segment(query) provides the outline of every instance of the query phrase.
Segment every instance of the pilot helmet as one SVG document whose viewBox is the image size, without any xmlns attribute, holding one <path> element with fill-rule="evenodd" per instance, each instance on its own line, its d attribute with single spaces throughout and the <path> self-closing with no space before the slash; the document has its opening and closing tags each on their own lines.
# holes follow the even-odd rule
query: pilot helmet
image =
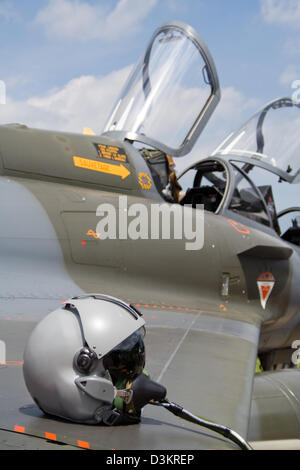
<svg viewBox="0 0 300 470">
<path fill-rule="evenodd" d="M 34 329 L 25 347 L 23 372 L 27 389 L 38 406 L 45 413 L 80 423 L 95 424 L 104 421 L 103 416 L 111 409 L 120 385 L 133 380 L 142 372 L 145 364 L 144 329 L 145 322 L 140 313 L 135 307 L 113 297 L 93 294 L 72 298 L 59 308 L 45 317 Z"/>
</svg>

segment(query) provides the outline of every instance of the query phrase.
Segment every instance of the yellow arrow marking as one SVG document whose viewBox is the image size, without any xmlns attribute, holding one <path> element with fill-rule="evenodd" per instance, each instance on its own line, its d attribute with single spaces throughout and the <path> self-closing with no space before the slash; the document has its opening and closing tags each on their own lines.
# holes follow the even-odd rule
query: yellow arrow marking
<svg viewBox="0 0 300 470">
<path fill-rule="evenodd" d="M 73 159 L 74 165 L 77 167 L 100 172 L 117 176 L 121 176 L 122 180 L 128 177 L 132 173 L 122 164 L 118 165 L 100 162 L 80 157 L 74 156 Z"/>
</svg>

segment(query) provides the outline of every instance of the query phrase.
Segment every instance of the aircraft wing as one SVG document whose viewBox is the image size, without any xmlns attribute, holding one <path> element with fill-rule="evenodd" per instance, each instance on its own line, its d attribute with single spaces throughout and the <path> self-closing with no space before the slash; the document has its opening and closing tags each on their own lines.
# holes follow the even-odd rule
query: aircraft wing
<svg viewBox="0 0 300 470">
<path fill-rule="evenodd" d="M 232 428 L 246 438 L 247 433 L 259 332 L 258 327 L 243 322 L 225 319 L 217 312 L 215 316 L 195 309 L 188 312 L 174 306 L 147 305 L 138 305 L 144 315 L 147 327 L 146 344 L 147 369 L 153 379 L 166 386 L 169 400 L 178 403 L 194 414 Z M 12 441 L 11 446 L 19 448 L 12 436 L 11 431 L 18 433 L 23 446 L 34 448 L 44 448 L 44 442 L 36 437 L 81 448 L 105 449 L 236 449 L 235 445 L 221 436 L 195 425 L 182 420 L 162 408 L 147 405 L 144 410 L 141 423 L 128 428 L 123 426 L 110 428 L 99 426 L 80 425 L 57 419 L 44 415 L 33 402 L 25 387 L 22 371 L 23 349 L 35 322 L 18 319 L 0 319 L 1 338 L 7 342 L 7 360 L 8 366 L 0 368 L 0 448 L 6 448 L 7 443 Z"/>
</svg>

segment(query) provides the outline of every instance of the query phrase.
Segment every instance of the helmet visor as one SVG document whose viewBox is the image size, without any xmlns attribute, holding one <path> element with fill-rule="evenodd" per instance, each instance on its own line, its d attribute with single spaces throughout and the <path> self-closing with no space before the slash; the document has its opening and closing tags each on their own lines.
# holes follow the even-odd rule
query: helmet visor
<svg viewBox="0 0 300 470">
<path fill-rule="evenodd" d="M 144 345 L 145 329 L 146 328 L 142 327 L 132 334 L 109 352 L 103 359 L 104 366 L 109 372 L 112 378 L 114 385 L 120 380 L 127 379 L 133 380 L 135 378 L 141 373 L 145 365 L 145 347 Z"/>
</svg>

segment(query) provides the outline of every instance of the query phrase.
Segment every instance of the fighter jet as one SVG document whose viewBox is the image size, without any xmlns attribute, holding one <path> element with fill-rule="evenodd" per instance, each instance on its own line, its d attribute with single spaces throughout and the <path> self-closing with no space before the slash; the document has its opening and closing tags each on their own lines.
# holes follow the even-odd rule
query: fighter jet
<svg viewBox="0 0 300 470">
<path fill-rule="evenodd" d="M 211 156 L 192 164 L 177 178 L 173 160 L 186 158 L 209 120 L 221 97 L 217 71 L 208 49 L 200 36 L 189 26 L 179 22 L 169 22 L 158 28 L 129 78 L 101 135 L 90 132 L 83 135 L 32 129 L 18 123 L 0 126 L 0 251 L 1 255 L 0 322 L 0 448 L 43 448 L 65 443 L 65 448 L 118 449 L 238 449 L 235 444 L 214 432 L 183 421 L 158 407 L 146 405 L 140 424 L 110 428 L 72 423 L 46 415 L 40 410 L 26 389 L 22 373 L 23 353 L 27 340 L 36 323 L 71 298 L 90 293 L 110 295 L 136 306 L 143 313 L 147 328 L 146 345 L 147 368 L 152 378 L 166 387 L 169 399 L 180 404 L 192 413 L 236 431 L 244 439 L 253 442 L 300 439 L 300 370 L 296 369 L 300 339 L 300 263 L 300 208 L 298 200 L 285 205 L 290 188 L 300 181 L 299 158 L 299 103 L 288 97 L 275 100 L 263 108 L 240 129 L 228 137 Z M 265 372 L 255 375 L 257 356 Z M 287 112 L 293 113 L 291 122 L 282 117 Z"/>
</svg>

